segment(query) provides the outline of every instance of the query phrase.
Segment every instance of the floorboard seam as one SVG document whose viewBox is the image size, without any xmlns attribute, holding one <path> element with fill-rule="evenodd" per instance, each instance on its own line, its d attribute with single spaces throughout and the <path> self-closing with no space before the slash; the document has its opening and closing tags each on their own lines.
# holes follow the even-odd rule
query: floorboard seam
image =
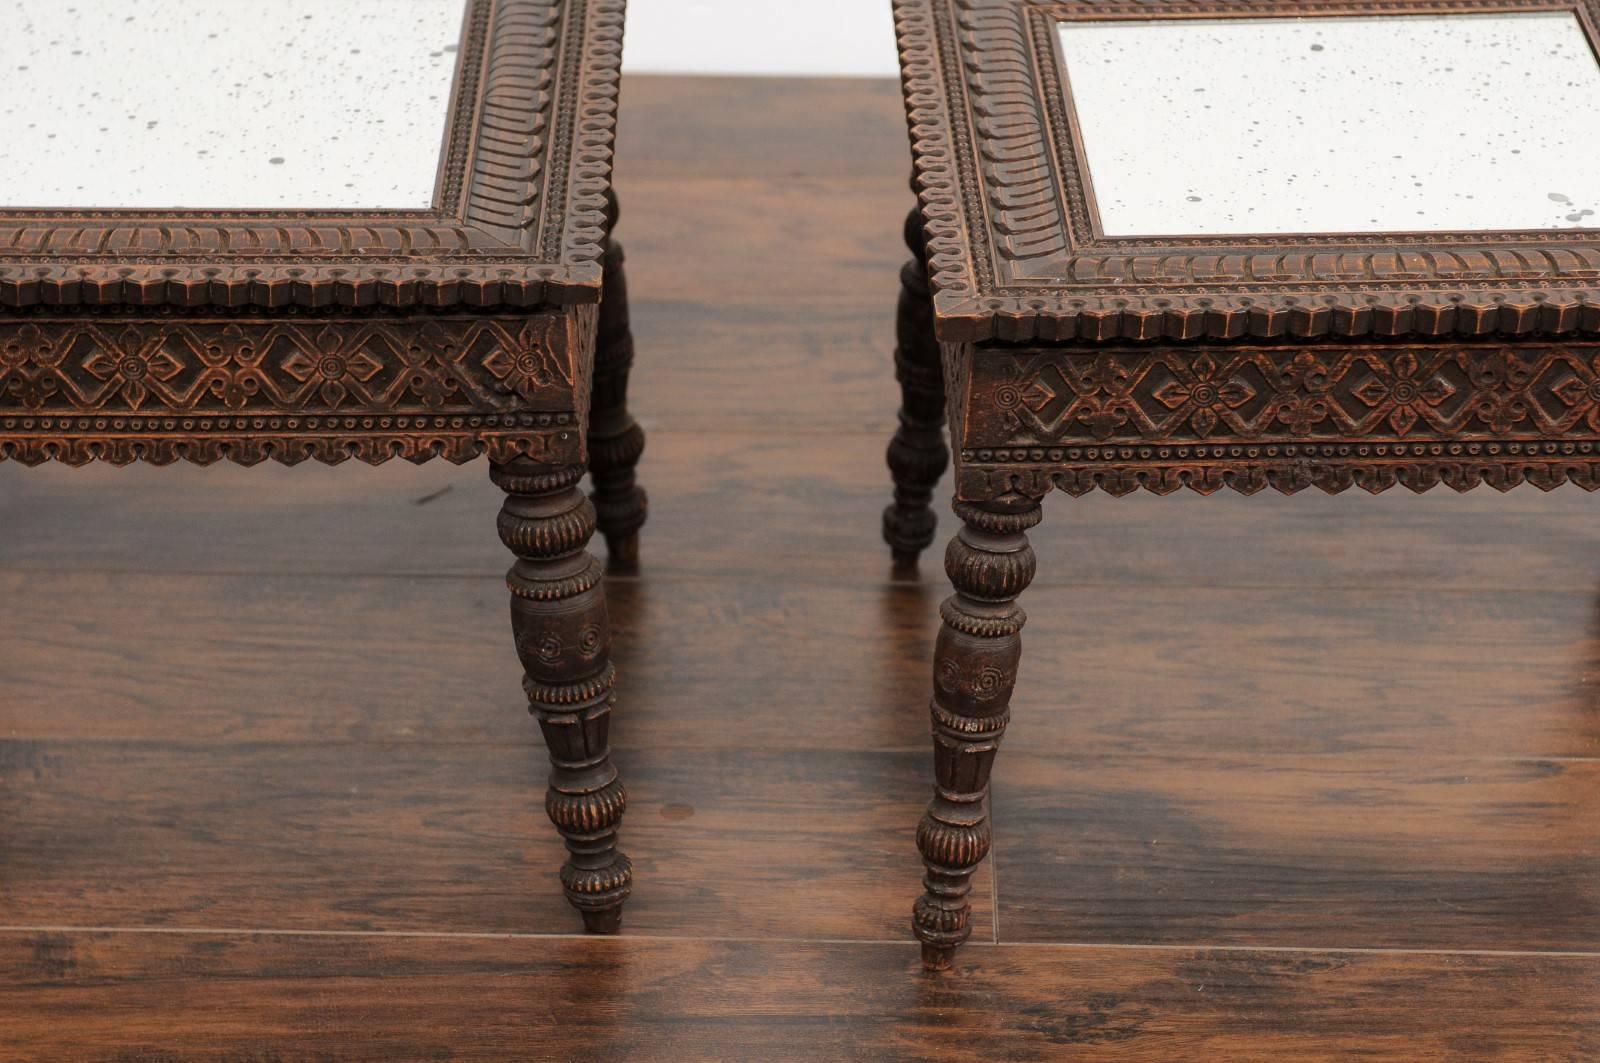
<svg viewBox="0 0 1600 1063">
<path fill-rule="evenodd" d="M 1140 753 L 1111 751 L 1070 753 L 1028 752 L 1013 755 L 1054 762 L 1156 762 L 1164 764 L 1237 765 L 1245 760 L 1258 767 L 1305 762 L 1335 763 L 1361 761 L 1382 767 L 1397 762 L 1428 768 L 1497 764 L 1566 764 L 1581 765 L 1600 764 L 1600 755 L 1551 755 L 1531 754 L 1508 756 L 1445 753 L 1410 756 L 1403 750 L 1360 749 L 1334 752 L 1263 752 L 1251 757 L 1220 751 L 1213 753 L 1148 749 Z M 183 738 L 0 732 L 0 742 L 26 742 L 78 746 L 142 747 L 201 754 L 220 748 L 254 749 L 337 748 L 439 748 L 462 749 L 503 748 L 506 742 L 492 738 L 460 739 L 378 735 L 367 738 L 306 737 L 300 738 L 235 738 L 224 735 L 202 738 Z M 848 752 L 877 756 L 916 757 L 927 755 L 924 747 L 909 745 L 853 746 Z M 660 750 L 701 749 L 708 747 L 614 740 L 612 751 L 629 756 Z M 829 746 L 791 746 L 782 748 L 783 755 L 838 754 L 845 751 Z M 717 752 L 732 755 L 753 752 L 773 752 L 770 746 L 715 746 Z M 997 875 L 991 850 L 992 887 L 997 888 Z M 536 740 L 526 748 L 538 751 Z"/>
<path fill-rule="evenodd" d="M 288 929 L 254 929 L 234 927 L 137 927 L 78 925 L 0 925 L 0 934 L 109 934 L 138 935 L 368 938 L 531 941 L 560 940 L 596 942 L 682 943 L 691 941 L 724 944 L 815 945 L 838 946 L 886 946 L 916 949 L 919 943 L 911 939 L 876 939 L 647 934 L 593 935 L 578 933 L 552 933 L 449 931 L 383 931 Z M 1600 960 L 1600 950 L 1541 950 L 1332 946 L 1279 946 L 1234 944 L 1175 943 L 1041 942 L 1031 941 L 991 942 L 978 941 L 969 943 L 978 948 L 1020 948 L 1063 951 L 1198 952 L 1493 957 Z"/>
<path fill-rule="evenodd" d="M 1546 597 L 1593 597 L 1593 590 L 1536 586 L 1440 587 L 1391 583 L 1368 585 L 1344 583 L 1272 584 L 1212 584 L 1072 581 L 1052 582 L 1034 581 L 1029 590 L 1128 591 L 1172 593 L 1261 593 L 1310 592 L 1366 597 L 1378 594 L 1446 597 L 1508 595 Z M 137 577 L 157 581 L 169 579 L 236 579 L 388 581 L 503 582 L 494 568 L 437 572 L 283 569 L 160 569 L 87 566 L 64 567 L 0 566 L 0 577 Z M 606 584 L 681 583 L 748 583 L 749 574 L 735 571 L 686 569 L 677 571 L 652 570 L 641 574 L 606 574 Z M 943 592 L 943 581 L 886 580 L 868 583 L 847 577 L 812 577 L 792 570 L 784 575 L 784 586 L 839 588 L 860 591 L 931 588 Z"/>
</svg>

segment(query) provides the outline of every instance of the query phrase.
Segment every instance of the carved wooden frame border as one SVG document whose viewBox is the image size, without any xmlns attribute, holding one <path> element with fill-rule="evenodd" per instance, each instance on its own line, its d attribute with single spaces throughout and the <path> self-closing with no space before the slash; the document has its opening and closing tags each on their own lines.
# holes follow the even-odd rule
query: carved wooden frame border
<svg viewBox="0 0 1600 1063">
<path fill-rule="evenodd" d="M 468 0 L 440 182 L 433 208 L 423 211 L 147 211 L 0 209 L 0 313 L 35 307 L 175 306 L 192 308 L 527 307 L 591 303 L 599 300 L 618 89 L 625 0 Z"/>
<path fill-rule="evenodd" d="M 1593 45 L 1600 41 L 1600 0 L 894 0 L 917 188 L 921 199 L 939 337 L 948 342 L 1081 342 L 1390 336 L 1480 336 L 1600 332 L 1600 233 L 1595 230 L 1108 239 L 1093 232 L 1075 150 L 1073 122 L 1064 93 L 1055 23 L 1073 19 L 1284 17 L 1568 11 L 1579 17 Z"/>
</svg>

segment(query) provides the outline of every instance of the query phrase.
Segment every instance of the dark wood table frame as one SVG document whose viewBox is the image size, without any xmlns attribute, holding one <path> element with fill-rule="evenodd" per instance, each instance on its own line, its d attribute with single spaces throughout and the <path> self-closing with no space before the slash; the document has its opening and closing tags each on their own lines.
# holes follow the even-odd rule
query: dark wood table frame
<svg viewBox="0 0 1600 1063">
<path fill-rule="evenodd" d="M 548 743 L 552 764 L 546 807 L 571 853 L 560 875 L 567 896 L 591 931 L 614 931 L 631 886 L 631 867 L 615 841 L 626 798 L 607 749 L 614 680 L 601 564 L 585 550 L 598 524 L 614 564 L 633 565 L 646 502 L 633 476 L 644 438 L 625 406 L 632 347 L 610 181 L 623 26 L 624 0 L 469 0 L 434 205 L 422 211 L 121 211 L 0 208 L 0 455 L 27 463 L 276 461 L 490 460 L 492 478 L 507 494 L 497 528 L 517 560 L 509 572 L 512 623 L 530 705 Z M 593 503 L 577 487 L 587 467 L 594 486 Z"/>
<path fill-rule="evenodd" d="M 883 527 L 897 561 L 913 562 L 935 537 L 930 498 L 951 458 L 941 434 L 948 418 L 956 472 L 955 509 L 962 523 L 945 556 L 956 593 L 942 605 L 932 700 L 936 793 L 916 834 L 927 872 L 912 922 L 929 968 L 945 968 L 968 935 L 970 877 L 989 850 L 988 779 L 1010 712 L 1025 617 L 1017 602 L 1037 566 L 1025 533 L 1039 522 L 1046 492 L 1238 492 L 1452 487 L 1600 487 L 1600 241 L 1596 230 L 1111 238 L 1099 231 L 1075 116 L 1063 90 L 1059 21 L 1557 11 L 1575 13 L 1595 46 L 1600 3 L 1579 0 L 894 0 L 919 204 L 906 228 L 915 259 L 904 271 L 896 362 L 905 400 L 888 459 L 897 489 Z"/>
</svg>

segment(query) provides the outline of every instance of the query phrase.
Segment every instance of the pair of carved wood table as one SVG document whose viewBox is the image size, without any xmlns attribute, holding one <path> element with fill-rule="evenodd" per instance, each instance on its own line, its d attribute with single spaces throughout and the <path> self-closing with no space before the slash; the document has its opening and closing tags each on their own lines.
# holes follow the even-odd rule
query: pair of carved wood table
<svg viewBox="0 0 1600 1063">
<path fill-rule="evenodd" d="M 512 624 L 528 697 L 553 759 L 546 805 L 570 852 L 560 880 L 590 931 L 616 930 L 632 873 L 615 840 L 626 797 L 607 753 L 614 678 L 601 564 L 585 550 L 598 522 L 615 565 L 634 562 L 645 503 L 633 475 L 644 441 L 624 402 L 632 350 L 610 184 L 624 0 L 275 0 L 270 4 L 127 4 L 111 0 L 18 0 L 0 8 L 0 266 L 0 452 L 21 462 L 216 462 L 489 459 L 491 476 L 507 495 L 497 528 L 516 560 L 509 574 Z M 587 466 L 594 502 L 578 489 Z"/>
<path fill-rule="evenodd" d="M 1037 566 L 1027 538 L 1046 492 L 1322 491 L 1579 485 L 1600 488 L 1600 23 L 1600 2 L 1581 0 L 894 0 L 919 204 L 906 229 L 915 258 L 903 273 L 897 364 L 905 401 L 888 457 L 897 489 L 883 528 L 898 561 L 913 561 L 935 536 L 929 501 L 950 458 L 941 434 L 948 419 L 960 527 L 945 556 L 955 594 L 944 603 L 933 671 L 934 797 L 917 833 L 927 877 L 912 920 L 928 967 L 944 968 L 969 934 L 969 879 L 989 850 L 988 779 L 1009 715 L 1025 617 L 1017 602 Z"/>
</svg>

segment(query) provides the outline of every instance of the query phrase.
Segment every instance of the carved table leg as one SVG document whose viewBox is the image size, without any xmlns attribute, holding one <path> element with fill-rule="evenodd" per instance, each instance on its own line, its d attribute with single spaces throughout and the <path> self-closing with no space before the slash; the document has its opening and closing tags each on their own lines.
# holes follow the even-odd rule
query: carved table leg
<svg viewBox="0 0 1600 1063">
<path fill-rule="evenodd" d="M 905 237 L 914 257 L 901 271 L 902 286 L 897 315 L 896 375 L 902 387 L 900 424 L 888 448 L 887 459 L 895 485 L 894 502 L 883 513 L 883 534 L 897 565 L 912 565 L 933 541 L 938 521 L 930 506 L 932 495 L 949 463 L 949 452 L 944 439 L 945 399 L 940 347 L 933 333 L 933 317 L 925 262 L 926 252 L 919 211 L 913 210 L 906 220 Z"/>
<path fill-rule="evenodd" d="M 621 244 L 609 242 L 604 261 L 603 287 L 587 442 L 594 502 L 600 531 L 606 539 L 611 567 L 625 571 L 637 568 L 639 556 L 639 532 L 647 517 L 647 499 L 644 491 L 636 485 L 635 469 L 645 447 L 645 434 L 629 412 L 626 404 L 629 375 L 634 355 L 634 341 L 631 333 Z M 611 199 L 613 225 L 617 208 Z"/>
<path fill-rule="evenodd" d="M 1015 601 L 1035 575 L 1036 560 L 1025 533 L 1042 519 L 1038 501 L 1019 498 L 981 504 L 957 503 L 955 508 L 964 525 L 947 548 L 946 569 L 957 592 L 941 605 L 943 624 L 936 643 L 932 713 L 936 784 L 934 796 L 918 828 L 917 841 L 925 864 L 924 893 L 914 907 L 913 927 L 922 944 L 924 965 L 930 969 L 948 969 L 958 946 L 970 936 L 970 878 L 991 847 L 987 789 L 993 762 L 1009 719 L 1009 704 L 1021 655 L 1020 632 L 1026 616 Z"/>
<path fill-rule="evenodd" d="M 512 623 L 517 651 L 525 671 L 524 687 L 548 747 L 552 763 L 546 800 L 546 810 L 563 837 L 570 855 L 560 874 L 568 901 L 581 912 L 587 930 L 609 934 L 619 929 L 622 905 L 631 891 L 631 864 L 617 848 L 617 834 L 627 795 L 609 756 L 608 727 L 614 700 L 609 628 L 601 563 L 585 549 L 596 528 L 594 506 L 576 487 L 584 472 L 582 466 L 549 466 L 521 458 L 491 467 L 492 480 L 508 494 L 497 521 L 500 537 L 517 558 L 508 575 Z"/>
</svg>

